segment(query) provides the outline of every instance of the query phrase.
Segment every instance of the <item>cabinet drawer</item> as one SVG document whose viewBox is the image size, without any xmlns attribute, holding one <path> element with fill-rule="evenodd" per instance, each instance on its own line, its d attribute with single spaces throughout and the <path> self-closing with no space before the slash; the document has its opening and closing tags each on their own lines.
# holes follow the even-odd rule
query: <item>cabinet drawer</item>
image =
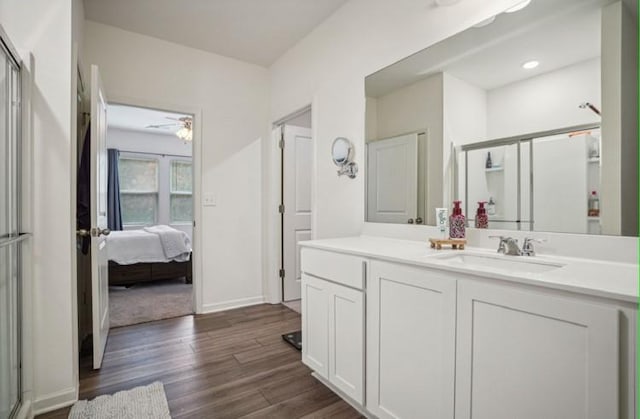
<svg viewBox="0 0 640 419">
<path fill-rule="evenodd" d="M 355 256 L 314 249 L 302 248 L 301 253 L 301 270 L 305 273 L 334 282 L 358 289 L 364 289 L 364 265 L 365 259 Z"/>
</svg>

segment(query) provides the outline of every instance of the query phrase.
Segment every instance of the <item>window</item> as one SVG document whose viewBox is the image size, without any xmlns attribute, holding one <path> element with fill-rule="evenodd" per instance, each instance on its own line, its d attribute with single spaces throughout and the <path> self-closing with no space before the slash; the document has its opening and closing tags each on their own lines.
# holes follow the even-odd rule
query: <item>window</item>
<svg viewBox="0 0 640 419">
<path fill-rule="evenodd" d="M 155 159 L 149 159 L 126 157 L 119 158 L 119 170 L 120 192 L 122 217 L 124 225 L 148 225 L 155 224 L 158 218 L 158 161 Z"/>
<path fill-rule="evenodd" d="M 191 223 L 193 219 L 192 184 L 192 163 L 187 161 L 171 160 L 170 179 L 170 221 L 173 223 Z"/>
</svg>

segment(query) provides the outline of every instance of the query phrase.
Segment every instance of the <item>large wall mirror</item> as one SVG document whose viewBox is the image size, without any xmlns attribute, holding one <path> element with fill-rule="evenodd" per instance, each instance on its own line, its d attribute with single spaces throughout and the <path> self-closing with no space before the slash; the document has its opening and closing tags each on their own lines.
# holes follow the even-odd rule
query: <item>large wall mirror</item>
<svg viewBox="0 0 640 419">
<path fill-rule="evenodd" d="M 455 199 L 461 200 L 471 228 L 479 202 L 485 202 L 489 216 L 489 228 L 638 236 L 637 11 L 636 1 L 576 0 L 532 0 L 524 7 L 500 14 L 366 77 L 366 221 L 375 222 L 435 225 L 435 207 L 450 207 Z"/>
</svg>

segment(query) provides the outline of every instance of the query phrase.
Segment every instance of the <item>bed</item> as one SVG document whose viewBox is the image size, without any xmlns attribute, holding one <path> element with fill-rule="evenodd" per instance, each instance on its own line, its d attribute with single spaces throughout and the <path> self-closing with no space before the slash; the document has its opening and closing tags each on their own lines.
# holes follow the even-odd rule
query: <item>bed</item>
<svg viewBox="0 0 640 419">
<path fill-rule="evenodd" d="M 114 231 L 107 237 L 109 266 L 109 286 L 129 286 L 139 283 L 178 278 L 185 278 L 186 283 L 192 283 L 191 243 L 187 234 L 167 226 L 153 226 L 138 230 Z"/>
</svg>

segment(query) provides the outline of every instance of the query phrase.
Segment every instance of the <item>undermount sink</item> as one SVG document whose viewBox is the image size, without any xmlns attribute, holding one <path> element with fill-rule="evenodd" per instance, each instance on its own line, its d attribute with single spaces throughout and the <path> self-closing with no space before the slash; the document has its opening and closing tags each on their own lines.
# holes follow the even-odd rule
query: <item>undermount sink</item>
<svg viewBox="0 0 640 419">
<path fill-rule="evenodd" d="M 563 264 L 553 263 L 545 261 L 533 260 L 528 256 L 483 255 L 462 253 L 454 254 L 450 254 L 434 256 L 438 259 L 454 265 L 469 267 L 491 268 L 506 271 L 524 273 L 541 273 L 551 271 L 563 267 Z"/>
</svg>

